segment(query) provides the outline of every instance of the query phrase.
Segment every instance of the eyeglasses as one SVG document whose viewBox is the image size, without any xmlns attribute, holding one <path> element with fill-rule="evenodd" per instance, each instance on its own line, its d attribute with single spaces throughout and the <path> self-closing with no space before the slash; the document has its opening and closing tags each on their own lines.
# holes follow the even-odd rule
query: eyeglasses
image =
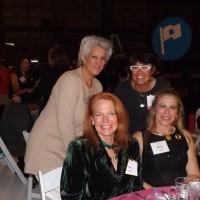
<svg viewBox="0 0 200 200">
<path fill-rule="evenodd" d="M 147 71 L 151 69 L 151 66 L 145 65 L 137 66 L 139 65 L 133 65 L 135 66 L 130 66 L 130 70 L 133 71 L 138 71 L 140 69 L 143 71 Z"/>
</svg>

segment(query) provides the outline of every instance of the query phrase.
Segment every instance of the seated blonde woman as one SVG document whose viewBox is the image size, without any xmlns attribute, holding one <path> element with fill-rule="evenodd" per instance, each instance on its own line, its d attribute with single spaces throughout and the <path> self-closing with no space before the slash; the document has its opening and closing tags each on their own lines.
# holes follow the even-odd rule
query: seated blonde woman
<svg viewBox="0 0 200 200">
<path fill-rule="evenodd" d="M 200 177 L 200 173 L 194 146 L 193 140 L 190 133 L 185 129 L 183 124 L 184 108 L 180 98 L 176 91 L 169 89 L 165 89 L 160 92 L 156 94 L 154 101 L 153 101 L 151 110 L 149 111 L 146 129 L 142 132 L 137 132 L 133 135 L 139 140 L 142 159 L 143 171 L 143 177 L 144 181 L 151 185 L 156 187 L 160 186 L 164 186 L 173 185 L 176 177 L 186 177 L 184 176 L 193 177 Z"/>
</svg>

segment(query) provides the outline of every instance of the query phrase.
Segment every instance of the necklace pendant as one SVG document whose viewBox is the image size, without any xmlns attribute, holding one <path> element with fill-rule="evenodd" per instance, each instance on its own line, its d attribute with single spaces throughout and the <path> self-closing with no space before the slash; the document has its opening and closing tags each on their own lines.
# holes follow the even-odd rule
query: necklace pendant
<svg viewBox="0 0 200 200">
<path fill-rule="evenodd" d="M 118 156 L 116 155 L 111 157 L 110 156 L 111 161 L 119 159 L 118 158 Z"/>
<path fill-rule="evenodd" d="M 170 141 L 171 139 L 171 135 L 166 135 L 166 137 L 165 137 L 167 141 Z"/>
<path fill-rule="evenodd" d="M 142 108 L 146 106 L 144 104 L 140 104 L 140 108 L 141 106 Z"/>
<path fill-rule="evenodd" d="M 139 94 L 141 97 L 145 97 L 145 94 L 143 94 L 139 92 Z"/>
</svg>

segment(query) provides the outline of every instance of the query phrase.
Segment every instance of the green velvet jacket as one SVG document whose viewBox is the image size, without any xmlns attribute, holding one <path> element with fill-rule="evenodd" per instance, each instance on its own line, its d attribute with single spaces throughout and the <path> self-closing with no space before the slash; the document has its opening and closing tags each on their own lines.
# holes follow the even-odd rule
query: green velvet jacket
<svg viewBox="0 0 200 200">
<path fill-rule="evenodd" d="M 139 145 L 137 141 L 133 139 L 131 141 L 127 152 L 120 151 L 118 154 L 118 166 L 116 172 L 109 157 L 106 151 L 101 142 L 99 143 L 99 147 L 96 151 L 89 146 L 87 139 L 81 138 L 83 139 L 78 139 L 71 142 L 68 147 L 67 157 L 66 157 L 63 165 L 63 169 L 61 177 L 61 183 L 60 187 L 61 195 L 62 200 L 106 200 L 115 196 L 127 193 L 138 190 L 143 189 L 143 182 L 141 172 L 142 171 L 139 153 Z M 129 175 L 125 173 L 127 165 L 129 159 L 133 159 L 138 162 L 138 176 Z"/>
</svg>

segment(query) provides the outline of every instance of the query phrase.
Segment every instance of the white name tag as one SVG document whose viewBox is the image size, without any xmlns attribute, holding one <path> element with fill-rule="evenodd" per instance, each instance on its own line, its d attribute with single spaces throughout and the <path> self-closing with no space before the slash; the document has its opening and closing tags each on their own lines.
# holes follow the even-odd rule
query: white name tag
<svg viewBox="0 0 200 200">
<path fill-rule="evenodd" d="M 163 153 L 168 152 L 169 152 L 169 148 L 165 140 L 162 141 L 151 143 L 150 144 L 154 155 Z"/>
<path fill-rule="evenodd" d="M 136 161 L 132 160 L 129 159 L 125 173 L 131 175 L 138 176 L 138 163 Z"/>
<path fill-rule="evenodd" d="M 24 76 L 22 76 L 18 79 L 23 83 L 26 81 L 26 80 Z"/>
<path fill-rule="evenodd" d="M 155 97 L 155 95 L 147 95 L 147 108 L 150 109 L 152 105 L 152 103 Z"/>
</svg>

